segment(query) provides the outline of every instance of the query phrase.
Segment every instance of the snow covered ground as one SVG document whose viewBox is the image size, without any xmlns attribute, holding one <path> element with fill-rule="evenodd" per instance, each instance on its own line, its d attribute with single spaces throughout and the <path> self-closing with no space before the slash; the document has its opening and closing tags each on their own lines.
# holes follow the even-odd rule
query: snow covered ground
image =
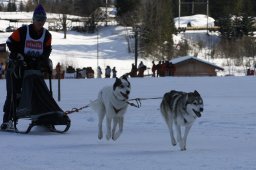
<svg viewBox="0 0 256 170">
<path fill-rule="evenodd" d="M 81 169 L 96 170 L 170 170 L 189 170 L 193 169 L 202 170 L 214 170 L 218 169 L 233 170 L 254 170 L 256 166 L 255 158 L 256 150 L 256 111 L 255 107 L 256 93 L 255 85 L 256 81 L 255 77 L 238 77 L 193 77 L 188 78 L 182 77 L 150 78 L 130 78 L 132 87 L 131 98 L 143 97 L 147 98 L 154 97 L 160 97 L 171 89 L 189 91 L 198 90 L 203 97 L 205 110 L 202 116 L 194 124 L 188 137 L 187 151 L 180 151 L 178 147 L 172 147 L 168 131 L 164 121 L 161 116 L 159 109 L 160 100 L 148 100 L 142 101 L 142 107 L 138 109 L 134 107 L 129 106 L 125 116 L 124 131 L 120 138 L 116 141 L 107 141 L 104 136 L 103 140 L 99 141 L 97 137 L 97 114 L 90 108 L 85 109 L 78 113 L 71 114 L 70 116 L 72 123 L 70 130 L 65 134 L 55 134 L 36 127 L 27 135 L 11 133 L 1 132 L 0 148 L 1 152 L 0 156 L 1 164 L 0 169 L 7 170 L 19 169 L 34 170 L 59 170 Z M 74 107 L 80 107 L 88 104 L 90 100 L 94 100 L 100 88 L 106 85 L 112 85 L 115 79 L 70 79 L 61 81 L 62 96 L 59 105 L 65 110 L 69 110 Z M 3 105 L 6 93 L 4 80 L 0 80 L 0 104 Z M 53 81 L 54 96 L 57 100 L 57 82 Z"/>
</svg>

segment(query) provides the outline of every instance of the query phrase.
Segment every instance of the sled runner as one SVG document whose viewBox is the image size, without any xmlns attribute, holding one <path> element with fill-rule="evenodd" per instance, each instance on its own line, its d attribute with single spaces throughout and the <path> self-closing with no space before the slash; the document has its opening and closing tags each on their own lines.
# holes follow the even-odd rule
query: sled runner
<svg viewBox="0 0 256 170">
<path fill-rule="evenodd" d="M 58 105 L 52 96 L 51 89 L 51 76 L 49 76 L 50 90 L 48 88 L 45 82 L 43 73 L 39 70 L 25 70 L 24 73 L 22 85 L 22 90 L 18 105 L 16 109 L 14 109 L 13 119 L 14 123 L 14 128 L 15 132 L 20 133 L 29 133 L 34 126 L 43 126 L 47 127 L 50 131 L 54 132 L 63 133 L 69 130 L 71 123 L 70 119 Z M 23 127 L 25 130 L 21 130 L 21 122 L 30 122 L 26 129 L 24 124 Z"/>
</svg>

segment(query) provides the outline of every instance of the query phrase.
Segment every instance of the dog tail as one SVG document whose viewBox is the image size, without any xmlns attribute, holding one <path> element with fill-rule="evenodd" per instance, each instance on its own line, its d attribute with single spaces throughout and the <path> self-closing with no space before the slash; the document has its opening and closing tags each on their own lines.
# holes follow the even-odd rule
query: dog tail
<svg viewBox="0 0 256 170">
<path fill-rule="evenodd" d="M 166 122 L 169 118 L 169 114 L 167 114 L 171 111 L 170 109 L 170 105 L 169 107 L 170 103 L 170 95 L 167 93 L 165 93 L 163 97 L 162 101 L 160 105 L 160 110 Z"/>
<path fill-rule="evenodd" d="M 90 101 L 90 106 L 95 112 L 99 113 L 104 112 L 105 108 L 103 103 L 98 99 L 97 99 L 93 101 Z"/>
</svg>

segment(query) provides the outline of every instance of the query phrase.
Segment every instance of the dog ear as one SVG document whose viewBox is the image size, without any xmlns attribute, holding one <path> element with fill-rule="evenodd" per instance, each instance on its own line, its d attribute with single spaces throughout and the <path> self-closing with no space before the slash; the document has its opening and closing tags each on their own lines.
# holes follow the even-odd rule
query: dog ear
<svg viewBox="0 0 256 170">
<path fill-rule="evenodd" d="M 200 96 L 200 95 L 195 89 L 194 94 L 199 96 Z"/>
<path fill-rule="evenodd" d="M 116 77 L 116 80 L 113 86 L 113 90 L 115 90 L 117 86 L 118 86 L 122 83 L 120 79 Z"/>
<path fill-rule="evenodd" d="M 121 78 L 127 80 L 128 75 L 126 74 L 125 74 L 120 77 Z"/>
</svg>

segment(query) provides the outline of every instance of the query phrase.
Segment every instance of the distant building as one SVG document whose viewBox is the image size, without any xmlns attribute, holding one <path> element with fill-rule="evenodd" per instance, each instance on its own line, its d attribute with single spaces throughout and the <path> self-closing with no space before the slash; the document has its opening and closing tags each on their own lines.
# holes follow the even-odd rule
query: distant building
<svg viewBox="0 0 256 170">
<path fill-rule="evenodd" d="M 174 64 L 175 68 L 174 76 L 217 76 L 217 72 L 215 71 L 219 70 L 223 71 L 224 69 L 214 64 L 203 60 L 192 56 L 185 56 L 183 57 L 179 57 L 171 60 L 170 62 L 171 62 Z"/>
</svg>

